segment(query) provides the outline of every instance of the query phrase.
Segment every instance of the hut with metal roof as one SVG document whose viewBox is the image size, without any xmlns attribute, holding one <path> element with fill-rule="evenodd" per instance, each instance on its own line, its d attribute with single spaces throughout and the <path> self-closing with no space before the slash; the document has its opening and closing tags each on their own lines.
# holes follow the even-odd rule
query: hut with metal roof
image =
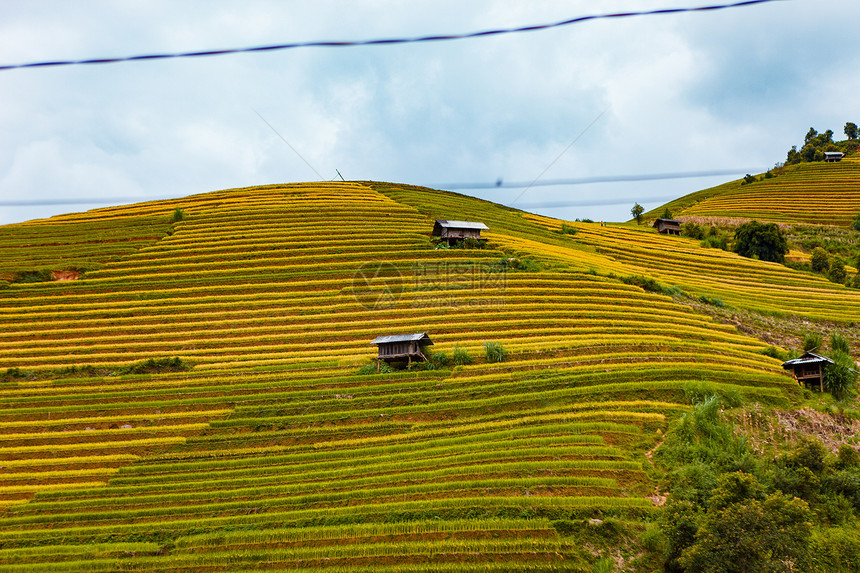
<svg viewBox="0 0 860 573">
<path fill-rule="evenodd" d="M 659 218 L 653 222 L 653 227 L 657 228 L 658 232 L 662 234 L 677 235 L 681 235 L 681 222 L 676 220 Z"/>
<path fill-rule="evenodd" d="M 390 363 L 392 362 L 405 361 L 410 364 L 413 361 L 426 361 L 427 358 L 423 351 L 426 346 L 433 345 L 432 341 L 425 331 L 420 333 L 379 336 L 370 343 L 378 346 L 378 360 Z"/>
<path fill-rule="evenodd" d="M 467 239 L 472 239 L 481 240 L 480 234 L 482 230 L 489 230 L 485 223 L 477 222 L 446 220 L 436 220 L 433 229 L 433 235 L 447 242 L 452 246 L 458 242 Z"/>
<path fill-rule="evenodd" d="M 824 162 L 837 162 L 841 161 L 844 156 L 844 153 L 836 151 L 832 151 L 828 152 L 824 152 Z"/>
<path fill-rule="evenodd" d="M 786 361 L 782 364 L 783 368 L 792 370 L 794 377 L 799 383 L 812 388 L 818 385 L 819 390 L 823 392 L 823 381 L 824 367 L 828 364 L 833 364 L 833 360 L 827 357 L 816 354 L 812 352 L 806 352 L 798 358 Z"/>
</svg>

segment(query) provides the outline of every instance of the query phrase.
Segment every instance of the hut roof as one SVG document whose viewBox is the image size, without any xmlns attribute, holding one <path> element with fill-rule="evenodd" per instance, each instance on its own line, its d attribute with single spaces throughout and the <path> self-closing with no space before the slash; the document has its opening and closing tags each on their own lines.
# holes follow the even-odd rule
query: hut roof
<svg viewBox="0 0 860 573">
<path fill-rule="evenodd" d="M 453 220 L 436 220 L 435 223 L 444 228 L 452 228 L 471 229 L 488 230 L 489 228 L 484 224 L 480 222 L 459 221 Z"/>
<path fill-rule="evenodd" d="M 420 333 L 379 336 L 369 344 L 375 345 L 398 342 L 404 342 L 419 341 L 429 345 L 434 345 L 425 331 Z"/>
<path fill-rule="evenodd" d="M 833 359 L 810 352 L 806 352 L 798 358 L 786 361 L 782 365 L 784 369 L 792 368 L 793 366 L 805 364 L 826 363 L 833 363 Z"/>
</svg>

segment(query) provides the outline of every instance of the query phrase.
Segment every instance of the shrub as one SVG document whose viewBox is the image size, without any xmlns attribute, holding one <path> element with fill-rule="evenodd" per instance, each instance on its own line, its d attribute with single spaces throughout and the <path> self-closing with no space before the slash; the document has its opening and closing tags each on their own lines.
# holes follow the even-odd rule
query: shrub
<svg viewBox="0 0 860 573">
<path fill-rule="evenodd" d="M 751 221 L 742 225 L 735 231 L 733 247 L 734 252 L 746 257 L 767 261 L 783 263 L 788 249 L 787 242 L 779 228 L 774 222 L 765 224 L 755 221 Z"/>
<path fill-rule="evenodd" d="M 173 212 L 172 217 L 172 222 L 176 223 L 185 219 L 185 214 L 183 210 L 177 207 Z"/>
<path fill-rule="evenodd" d="M 668 551 L 669 546 L 669 542 L 667 537 L 659 527 L 654 524 L 648 524 L 641 537 L 642 544 L 645 549 L 653 553 L 664 554 Z"/>
<path fill-rule="evenodd" d="M 829 280 L 836 283 L 843 284 L 845 283 L 847 276 L 845 268 L 845 264 L 841 257 L 832 257 L 828 274 Z"/>
<path fill-rule="evenodd" d="M 673 219 L 673 215 L 671 211 L 670 211 L 668 207 L 665 207 L 663 212 L 660 217 L 660 218 L 667 219 Z"/>
<path fill-rule="evenodd" d="M 811 560 L 809 540 L 811 536 L 813 515 L 807 502 L 775 492 L 762 500 L 747 498 L 723 507 L 709 508 L 696 537 L 696 543 L 685 552 L 680 560 L 688 573 L 720 571 L 777 571 L 788 570 L 777 565 L 790 562 L 798 566 L 798 570 L 808 570 Z"/>
<path fill-rule="evenodd" d="M 169 358 L 152 358 L 126 366 L 115 369 L 115 375 L 144 374 L 185 371 L 189 370 L 193 367 L 179 357 L 171 357 Z"/>
<path fill-rule="evenodd" d="M 486 361 L 489 363 L 500 363 L 505 361 L 507 356 L 507 350 L 499 343 L 491 341 L 492 342 L 485 342 L 484 345 L 486 356 Z"/>
<path fill-rule="evenodd" d="M 482 249 L 486 246 L 486 241 L 470 237 L 464 240 L 457 245 L 464 249 Z"/>
<path fill-rule="evenodd" d="M 838 350 L 833 352 L 831 358 L 834 362 L 825 366 L 824 371 L 823 383 L 824 389 L 836 398 L 841 400 L 855 396 L 856 391 L 856 384 L 858 375 L 855 369 L 856 365 L 850 355 L 844 352 Z"/>
<path fill-rule="evenodd" d="M 649 292 L 664 293 L 666 289 L 653 278 L 639 275 L 633 275 L 625 277 L 618 277 L 625 284 L 638 286 L 644 290 Z"/>
<path fill-rule="evenodd" d="M 770 346 L 761 351 L 762 355 L 785 361 L 784 355 L 779 349 L 774 346 Z"/>
<path fill-rule="evenodd" d="M 542 270 L 542 266 L 536 261 L 530 258 L 525 257 L 521 258 L 515 257 L 505 257 L 500 259 L 497 264 L 504 270 L 528 272 L 538 272 Z"/>
<path fill-rule="evenodd" d="M 702 295 L 698 298 L 701 302 L 720 308 L 725 307 L 724 303 L 721 299 L 714 297 L 709 297 L 706 295 Z"/>
<path fill-rule="evenodd" d="M 427 370 L 439 370 L 445 368 L 451 364 L 451 358 L 445 352 L 440 351 L 434 352 L 430 355 L 426 364 Z"/>
<path fill-rule="evenodd" d="M 579 231 L 575 228 L 575 227 L 567 225 L 566 223 L 562 223 L 561 227 L 559 232 L 563 234 L 574 235 Z"/>
<path fill-rule="evenodd" d="M 682 225 L 682 231 L 683 235 L 694 239 L 701 240 L 705 238 L 705 232 L 703 228 L 699 225 L 695 223 L 691 222 L 687 222 Z"/>
<path fill-rule="evenodd" d="M 473 360 L 466 350 L 456 346 L 452 354 L 452 363 L 456 366 L 473 364 Z"/>
<path fill-rule="evenodd" d="M 31 283 L 52 281 L 51 271 L 46 269 L 40 269 L 42 270 L 21 271 L 15 274 L 13 282 L 24 283 Z"/>
<path fill-rule="evenodd" d="M 740 406 L 743 402 L 743 398 L 740 392 L 735 388 L 720 388 L 707 381 L 692 381 L 684 384 L 682 388 L 686 397 L 691 404 L 702 404 L 711 400 L 716 400 L 719 405 L 724 405 L 728 407 L 735 407 Z"/>
<path fill-rule="evenodd" d="M 837 331 L 831 334 L 830 343 L 830 347 L 833 352 L 842 352 L 846 354 L 850 354 L 850 348 L 847 340 L 843 337 L 841 333 Z"/>
<path fill-rule="evenodd" d="M 755 177 L 749 174 L 746 174 L 743 179 L 740 185 L 744 185 L 756 182 L 757 181 Z"/>
<path fill-rule="evenodd" d="M 380 373 L 390 373 L 394 371 L 389 364 L 383 361 L 378 361 L 374 360 L 373 362 L 364 365 L 359 368 L 357 372 L 358 375 L 370 375 Z"/>
<path fill-rule="evenodd" d="M 855 217 L 853 221 L 852 226 L 855 230 L 860 231 L 860 213 L 858 213 Z"/>
<path fill-rule="evenodd" d="M 820 334 L 813 332 L 808 332 L 804 334 L 803 352 L 812 351 L 818 349 L 822 346 L 822 339 Z"/>
<path fill-rule="evenodd" d="M 811 257 L 811 267 L 813 272 L 823 273 L 829 269 L 830 262 L 826 251 L 820 247 L 815 247 L 812 252 Z"/>
<path fill-rule="evenodd" d="M 715 248 L 723 250 L 728 250 L 728 243 L 726 238 L 715 235 L 710 235 L 710 234 L 701 241 L 701 245 L 706 248 Z"/>
</svg>

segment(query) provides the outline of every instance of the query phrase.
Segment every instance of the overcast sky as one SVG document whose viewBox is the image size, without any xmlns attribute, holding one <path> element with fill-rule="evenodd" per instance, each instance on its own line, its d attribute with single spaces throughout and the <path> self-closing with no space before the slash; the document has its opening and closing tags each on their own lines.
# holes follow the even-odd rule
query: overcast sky
<svg viewBox="0 0 860 573">
<path fill-rule="evenodd" d="M 425 185 L 503 182 L 503 187 L 465 192 L 565 219 L 626 220 L 634 200 L 650 208 L 670 199 L 738 176 L 534 187 L 527 190 L 506 188 L 508 183 L 720 170 L 763 170 L 782 160 L 791 145 L 800 144 L 808 128 L 831 129 L 842 139 L 845 121 L 860 123 L 860 51 L 854 48 L 860 29 L 860 3 L 853 0 L 791 0 L 719 11 L 592 21 L 545 31 L 448 42 L 349 48 L 310 48 L 216 57 L 0 71 L 0 224 L 116 204 L 260 184 L 337 179 L 367 179 Z M 0 65 L 51 60 L 125 56 L 321 40 L 353 40 L 467 32 L 553 22 L 591 14 L 701 5 L 721 0 L 524 0 L 184 1 L 0 0 Z"/>
</svg>

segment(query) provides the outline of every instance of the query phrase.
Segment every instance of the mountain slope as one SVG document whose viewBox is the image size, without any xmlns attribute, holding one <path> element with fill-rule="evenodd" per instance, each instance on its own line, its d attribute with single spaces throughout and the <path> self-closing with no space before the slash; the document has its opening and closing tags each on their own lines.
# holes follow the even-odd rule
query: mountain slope
<svg viewBox="0 0 860 573">
<path fill-rule="evenodd" d="M 0 563 L 38 570 L 245 570 L 274 567 L 343 570 L 588 570 L 599 554 L 612 554 L 632 568 L 650 568 L 635 551 L 622 556 L 610 533 L 620 527 L 630 547 L 659 504 L 646 455 L 695 392 L 715 392 L 775 404 L 790 404 L 799 390 L 777 361 L 760 354 L 766 346 L 671 299 L 600 274 L 654 273 L 741 303 L 791 310 L 782 290 L 796 275 L 755 261 L 745 267 L 734 258 L 710 280 L 703 269 L 688 280 L 682 263 L 642 261 L 643 253 L 674 253 L 674 259 L 713 270 L 721 262 L 700 262 L 694 244 L 632 231 L 582 224 L 574 238 L 555 231 L 559 222 L 458 195 L 405 186 L 364 183 L 320 183 L 247 188 L 67 216 L 73 224 L 168 216 L 177 207 L 187 215 L 159 240 L 69 282 L 15 283 L 0 290 L 0 367 L 4 368 L 0 425 L 4 511 L 0 519 Z M 375 354 L 370 342 L 376 335 L 428 331 L 438 352 L 466 351 L 476 360 L 470 365 L 386 374 L 356 374 Z M 434 217 L 483 220 L 491 227 L 485 249 L 435 249 L 429 237 Z M 828 286 L 807 288 L 817 314 L 856 313 Z M 482 354 L 485 341 L 499 342 L 510 352 L 506 363 L 487 363 Z M 755 282 L 762 291 L 745 296 Z"/>
<path fill-rule="evenodd" d="M 699 220 L 752 219 L 781 223 L 806 223 L 849 227 L 860 210 L 860 157 L 849 157 L 837 163 L 814 162 L 810 163 L 801 163 L 772 170 L 777 176 L 746 184 L 741 179 L 684 196 L 645 214 L 646 219 L 659 217 L 667 207 L 675 217 Z"/>
</svg>

